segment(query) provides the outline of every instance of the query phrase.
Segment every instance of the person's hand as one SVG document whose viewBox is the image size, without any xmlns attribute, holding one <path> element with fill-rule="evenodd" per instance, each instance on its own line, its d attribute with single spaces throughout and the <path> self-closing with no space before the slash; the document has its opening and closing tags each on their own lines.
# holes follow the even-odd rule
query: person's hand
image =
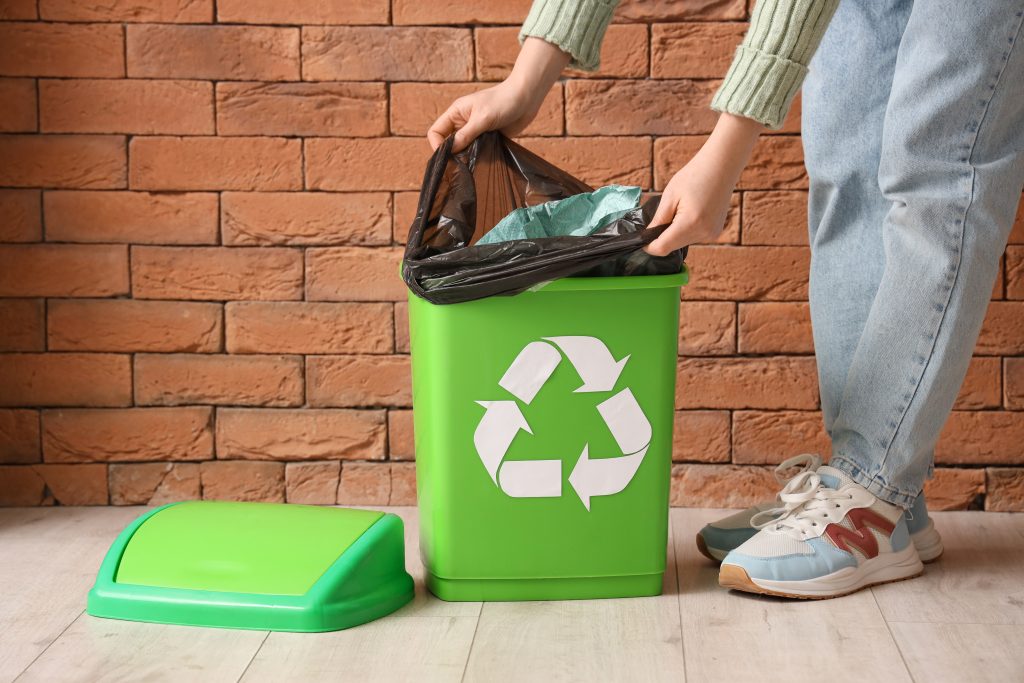
<svg viewBox="0 0 1024 683">
<path fill-rule="evenodd" d="M 451 105 L 431 126 L 426 136 L 433 149 L 437 149 L 448 135 L 455 134 L 453 152 L 461 151 L 483 132 L 498 130 L 510 137 L 517 135 L 534 119 L 539 109 L 540 102 L 535 102 L 536 98 L 515 83 L 507 80 L 497 85 L 457 99 Z"/>
<path fill-rule="evenodd" d="M 482 133 L 497 129 L 508 136 L 514 136 L 521 132 L 535 117 L 545 96 L 570 60 L 570 56 L 554 45 L 535 37 L 528 37 L 525 41 L 510 75 L 500 84 L 457 99 L 433 124 L 427 132 L 428 141 L 435 150 L 442 144 L 446 137 L 454 133 L 453 152 L 460 152 Z"/>
<path fill-rule="evenodd" d="M 731 196 L 741 173 L 748 161 L 755 141 L 763 126 L 755 121 L 723 113 L 710 138 L 691 160 L 673 176 L 663 191 L 658 209 L 651 223 L 652 226 L 671 224 L 662 234 L 644 249 L 653 256 L 663 256 L 690 244 L 711 241 L 721 234 L 729 208 Z"/>
</svg>

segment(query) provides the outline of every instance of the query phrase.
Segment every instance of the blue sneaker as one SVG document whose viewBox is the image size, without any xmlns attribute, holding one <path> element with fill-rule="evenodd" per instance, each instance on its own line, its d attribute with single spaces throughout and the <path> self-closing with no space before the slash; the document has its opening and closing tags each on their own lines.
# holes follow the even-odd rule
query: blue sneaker
<svg viewBox="0 0 1024 683">
<path fill-rule="evenodd" d="M 699 551 L 713 561 L 721 562 L 728 553 L 752 537 L 759 530 L 750 522 L 753 517 L 777 508 L 780 502 L 776 500 L 762 503 L 706 525 L 697 535 L 696 542 Z M 941 538 L 928 514 L 922 492 L 904 515 L 909 533 L 922 561 L 928 563 L 938 559 L 944 551 Z M 804 454 L 786 460 L 775 469 L 775 476 L 783 486 L 791 479 L 807 471 L 814 472 L 822 465 L 822 459 L 818 455 Z"/>
<path fill-rule="evenodd" d="M 838 469 L 822 465 L 815 471 L 805 471 L 790 480 L 779 495 L 783 507 L 755 515 L 750 522 L 760 529 L 749 539 L 727 554 L 720 569 L 719 582 L 724 587 L 749 592 L 796 598 L 830 598 L 848 594 L 869 586 L 912 578 L 922 573 L 923 565 L 910 535 L 903 509 L 877 498 Z"/>
</svg>

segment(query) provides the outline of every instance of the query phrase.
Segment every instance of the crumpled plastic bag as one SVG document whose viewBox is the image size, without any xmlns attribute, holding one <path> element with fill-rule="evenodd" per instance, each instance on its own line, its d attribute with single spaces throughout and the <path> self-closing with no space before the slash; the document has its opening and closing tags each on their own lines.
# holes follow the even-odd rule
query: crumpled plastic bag
<svg viewBox="0 0 1024 683">
<path fill-rule="evenodd" d="M 641 249 L 659 236 L 668 225 L 649 227 L 660 198 L 653 198 L 587 236 L 536 237 L 480 245 L 481 239 L 503 219 L 516 210 L 595 191 L 591 187 L 496 132 L 482 134 L 463 152 L 452 154 L 452 137 L 436 150 L 428 164 L 422 185 L 416 216 L 410 228 L 402 269 L 403 279 L 414 294 L 436 304 L 460 303 L 496 295 L 514 295 L 549 281 L 568 276 L 637 276 L 676 273 L 682 269 L 686 248 L 663 257 L 652 257 Z"/>
<path fill-rule="evenodd" d="M 634 186 L 609 185 L 588 193 L 577 194 L 567 198 L 516 209 L 486 233 L 476 244 L 480 245 L 497 243 L 518 239 L 564 236 L 588 236 L 639 207 L 641 188 Z"/>
</svg>

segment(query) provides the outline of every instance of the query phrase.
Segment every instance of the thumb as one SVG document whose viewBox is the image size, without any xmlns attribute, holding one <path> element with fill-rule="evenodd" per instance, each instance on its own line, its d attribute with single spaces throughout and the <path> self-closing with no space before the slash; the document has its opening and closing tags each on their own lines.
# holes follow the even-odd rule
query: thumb
<svg viewBox="0 0 1024 683">
<path fill-rule="evenodd" d="M 673 196 L 667 191 L 662 193 L 658 207 L 650 224 L 650 227 L 671 223 L 676 213 L 677 202 Z"/>
<path fill-rule="evenodd" d="M 466 148 L 478 137 L 489 129 L 487 124 L 483 116 L 477 115 L 473 112 L 466 124 L 457 130 L 454 137 L 453 152 L 459 152 Z"/>
</svg>

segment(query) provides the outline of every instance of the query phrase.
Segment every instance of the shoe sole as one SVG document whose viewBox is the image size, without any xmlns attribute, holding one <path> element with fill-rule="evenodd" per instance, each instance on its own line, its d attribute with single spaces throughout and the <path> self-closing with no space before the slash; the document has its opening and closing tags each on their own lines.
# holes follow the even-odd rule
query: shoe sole
<svg viewBox="0 0 1024 683">
<path fill-rule="evenodd" d="M 719 576 L 719 584 L 726 588 L 747 592 L 796 599 L 828 599 L 848 595 L 869 587 L 911 579 L 923 574 L 923 566 L 914 547 L 910 546 L 899 553 L 889 553 L 868 560 L 853 572 L 847 568 L 824 577 L 807 581 L 777 581 L 752 579 L 744 568 L 733 564 L 722 564 Z"/>
<path fill-rule="evenodd" d="M 936 561 L 943 555 L 944 547 L 939 534 L 935 528 L 933 521 L 929 520 L 927 527 L 911 535 L 911 539 L 918 552 L 920 558 L 923 563 L 928 564 Z M 724 560 L 729 551 L 719 549 L 708 546 L 702 534 L 698 532 L 696 536 L 696 544 L 700 553 L 710 560 L 720 563 Z"/>
</svg>

